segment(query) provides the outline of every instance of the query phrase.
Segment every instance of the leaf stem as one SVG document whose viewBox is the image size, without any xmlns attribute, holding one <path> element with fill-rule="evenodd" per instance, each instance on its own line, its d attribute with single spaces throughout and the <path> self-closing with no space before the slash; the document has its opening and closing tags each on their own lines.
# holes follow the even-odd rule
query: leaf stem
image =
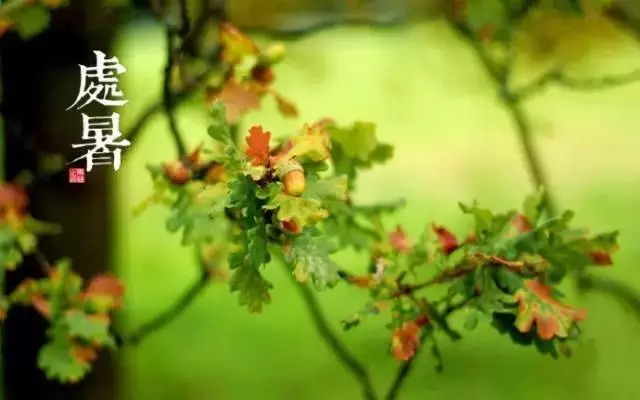
<svg viewBox="0 0 640 400">
<path fill-rule="evenodd" d="M 313 292 L 307 285 L 299 283 L 292 278 L 294 284 L 298 287 L 299 291 L 310 314 L 316 329 L 321 337 L 343 365 L 351 372 L 360 384 L 364 398 L 368 400 L 375 400 L 377 396 L 368 372 L 364 366 L 350 353 L 329 326 L 327 321 Z M 290 271 L 286 268 L 287 264 L 283 263 L 288 274 L 290 275 Z"/>
<path fill-rule="evenodd" d="M 620 26 L 634 35 L 636 39 L 640 41 L 640 17 L 636 16 L 633 16 L 631 12 L 625 8 L 624 2 L 614 2 L 606 11 L 606 15 Z M 630 0 L 626 6 L 627 7 L 633 7 Z"/>
</svg>

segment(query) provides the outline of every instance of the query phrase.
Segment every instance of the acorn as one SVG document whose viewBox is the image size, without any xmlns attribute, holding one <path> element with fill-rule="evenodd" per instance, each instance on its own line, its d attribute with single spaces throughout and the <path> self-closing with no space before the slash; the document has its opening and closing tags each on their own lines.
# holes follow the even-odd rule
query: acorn
<svg viewBox="0 0 640 400">
<path fill-rule="evenodd" d="M 171 161 L 173 162 L 163 164 L 163 168 L 165 176 L 168 180 L 174 184 L 178 185 L 182 185 L 186 183 L 190 180 L 192 176 L 192 172 L 183 162 L 179 161 Z"/>
<path fill-rule="evenodd" d="M 290 160 L 280 167 L 279 175 L 281 176 L 284 187 L 284 192 L 289 195 L 294 196 L 300 196 L 305 191 L 306 185 L 306 181 L 303 167 L 296 160 Z"/>
</svg>

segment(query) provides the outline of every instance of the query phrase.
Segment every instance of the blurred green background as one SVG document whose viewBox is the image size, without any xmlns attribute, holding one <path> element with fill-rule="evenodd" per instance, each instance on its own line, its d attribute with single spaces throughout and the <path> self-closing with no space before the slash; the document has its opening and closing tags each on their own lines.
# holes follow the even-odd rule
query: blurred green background
<svg viewBox="0 0 640 400">
<path fill-rule="evenodd" d="M 513 124 L 495 96 L 495 90 L 471 50 L 443 22 L 433 21 L 385 28 L 343 27 L 327 29 L 287 43 L 287 59 L 276 68 L 276 88 L 296 102 L 302 114 L 298 120 L 282 120 L 271 98 L 265 101 L 262 110 L 248 114 L 242 127 L 261 124 L 276 135 L 288 135 L 305 123 L 328 115 L 345 124 L 359 119 L 376 122 L 380 139 L 395 144 L 395 158 L 387 165 L 362 174 L 356 197 L 361 203 L 405 198 L 408 205 L 390 222 L 403 224 L 414 237 L 432 220 L 463 234 L 471 222 L 458 210 L 457 201 L 474 201 L 501 210 L 517 207 L 532 187 Z M 260 314 L 249 314 L 224 283 L 213 283 L 204 295 L 176 321 L 119 357 L 123 399 L 356 399 L 360 388 L 316 334 L 299 294 L 281 266 L 272 263 L 266 267 L 266 276 L 274 285 L 271 304 Z M 487 320 L 454 345 L 444 335 L 438 340 L 444 357 L 444 372 L 437 374 L 429 351 L 421 352 L 400 399 L 565 399 L 638 399 L 639 321 L 632 312 L 602 294 L 578 296 L 569 281 L 565 288 L 571 301 L 588 309 L 583 336 L 571 359 L 555 360 L 541 356 L 534 349 L 518 347 L 492 330 Z M 599 231 L 620 229 L 620 249 L 612 269 L 596 271 L 625 281 L 640 289 L 640 219 L 640 82 L 617 88 L 583 94 L 551 87 L 525 105 L 534 125 L 536 141 L 560 206 L 576 210 L 578 223 Z M 123 329 L 131 329 L 168 306 L 199 274 L 191 249 L 180 246 L 180 237 L 164 231 L 168 211 L 158 206 L 133 219 L 131 210 L 151 192 L 151 181 L 143 166 L 175 157 L 164 116 L 158 114 L 146 128 L 114 178 L 117 189 L 116 265 L 127 286 L 126 311 L 120 322 Z M 164 51 L 162 27 L 151 24 L 135 24 L 122 31 L 114 53 L 128 69 L 121 83 L 129 102 L 123 109 L 123 127 L 160 96 Z M 398 365 L 388 354 L 389 337 L 384 316 L 369 319 L 354 331 L 340 332 L 339 322 L 362 306 L 366 293 L 342 286 L 317 294 L 330 322 L 355 355 L 368 365 L 378 391 L 386 390 Z M 586 38 L 575 59 L 570 42 L 560 55 L 571 58 L 571 71 L 578 76 L 596 76 L 628 71 L 640 66 L 640 45 L 607 24 L 596 20 L 593 38 Z M 178 121 L 191 146 L 211 140 L 206 136 L 207 116 L 201 97 L 179 108 Z M 335 258 L 349 269 L 363 271 L 368 256 L 349 252 Z M 547 64 L 533 55 L 519 64 L 520 76 L 532 76 Z M 462 314 L 454 322 L 462 329 Z"/>
</svg>

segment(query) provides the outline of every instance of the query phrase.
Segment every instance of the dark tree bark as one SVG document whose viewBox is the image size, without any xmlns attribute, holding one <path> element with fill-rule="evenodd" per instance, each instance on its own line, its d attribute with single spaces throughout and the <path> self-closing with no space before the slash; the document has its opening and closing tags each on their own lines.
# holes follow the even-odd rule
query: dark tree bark
<svg viewBox="0 0 640 400">
<path fill-rule="evenodd" d="M 79 143 L 82 131 L 81 112 L 91 116 L 108 115 L 115 110 L 88 106 L 81 111 L 75 110 L 64 111 L 74 101 L 78 93 L 80 74 L 78 64 L 95 65 L 93 50 L 101 50 L 109 55 L 109 47 L 119 16 L 96 9 L 100 2 L 77 0 L 68 8 L 54 12 L 51 28 L 35 38 L 26 41 L 13 34 L 7 34 L 0 41 L 0 60 L 2 69 L 3 111 L 5 126 L 5 176 L 10 181 L 23 170 L 33 171 L 37 178 L 29 190 L 31 212 L 36 218 L 57 223 L 63 228 L 63 234 L 41 239 L 40 249 L 52 262 L 62 257 L 71 257 L 75 271 L 85 278 L 108 269 L 111 265 L 111 194 L 109 176 L 115 172 L 108 166 L 95 167 L 87 176 L 87 184 L 68 184 L 66 170 L 46 178 L 39 177 L 39 160 L 46 154 L 62 154 L 66 160 L 72 160 L 82 154 L 71 148 L 71 143 Z M 92 371 L 83 381 L 75 385 L 62 385 L 46 379 L 44 374 L 37 366 L 37 352 L 45 340 L 46 321 L 31 309 L 17 307 L 9 311 L 5 325 L 3 348 L 6 398 L 11 400 L 38 399 L 89 399 L 93 400 L 112 399 L 116 396 L 114 362 L 107 352 L 102 352 Z M 5 291 L 9 291 L 26 276 L 42 276 L 41 268 L 34 259 L 28 258 L 18 271 L 8 274 Z"/>
</svg>

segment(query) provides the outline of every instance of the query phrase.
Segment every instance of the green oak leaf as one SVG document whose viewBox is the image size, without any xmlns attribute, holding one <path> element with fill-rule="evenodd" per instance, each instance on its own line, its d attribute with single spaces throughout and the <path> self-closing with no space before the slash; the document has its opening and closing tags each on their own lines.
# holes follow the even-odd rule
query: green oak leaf
<svg viewBox="0 0 640 400">
<path fill-rule="evenodd" d="M 341 176 L 336 176 L 325 179 L 318 179 L 317 177 L 311 176 L 307 178 L 307 187 L 304 196 L 308 198 L 316 198 L 321 200 L 328 199 L 332 199 L 345 200 L 347 196 L 348 179 L 346 175 L 339 175 Z"/>
<path fill-rule="evenodd" d="M 331 131 L 331 140 L 339 144 L 346 156 L 365 162 L 369 160 L 370 154 L 376 149 L 377 143 L 375 132 L 375 124 L 367 122 L 356 122 L 351 128 L 345 129 L 336 128 Z"/>
<path fill-rule="evenodd" d="M 105 315 L 88 315 L 79 310 L 70 310 L 65 313 L 65 322 L 68 328 L 68 331 L 71 336 L 85 340 L 91 343 L 101 345 L 114 346 L 115 342 L 109 333 L 109 327 L 110 323 L 109 318 Z"/>
<path fill-rule="evenodd" d="M 224 103 L 220 101 L 215 102 L 210 111 L 212 117 L 212 121 L 207 130 L 208 134 L 215 140 L 225 145 L 234 145 L 230 128 L 226 120 L 226 112 Z"/>
<path fill-rule="evenodd" d="M 320 290 L 335 286 L 339 279 L 338 271 L 340 267 L 331 260 L 329 256 L 333 249 L 331 245 L 325 240 L 307 231 L 294 239 L 290 246 L 285 251 L 286 260 L 294 268 L 293 272 L 296 278 L 299 282 L 306 283 L 310 277 L 316 288 Z"/>
<path fill-rule="evenodd" d="M 63 383 L 71 383 L 78 382 L 90 370 L 91 364 L 75 355 L 72 342 L 64 335 L 64 331 L 57 329 L 58 333 L 54 334 L 53 338 L 41 348 L 38 354 L 38 366 L 43 370 L 49 379 L 55 379 Z"/>
<path fill-rule="evenodd" d="M 321 202 L 316 199 L 312 199 L 301 197 L 290 196 L 283 193 L 280 193 L 270 200 L 263 208 L 270 210 L 277 210 L 277 219 L 280 221 L 294 221 L 302 230 L 306 226 L 310 225 L 327 217 L 328 213 L 322 206 Z"/>
<path fill-rule="evenodd" d="M 364 169 L 371 168 L 375 162 L 380 164 L 385 162 L 393 156 L 393 147 L 387 144 L 379 143 L 376 138 L 375 133 L 375 125 L 367 122 L 357 122 L 349 127 L 340 127 L 333 125 L 326 127 L 330 133 L 332 145 L 331 147 L 332 159 L 336 174 L 338 175 L 345 174 L 348 178 L 349 188 L 353 188 L 358 169 Z"/>
<path fill-rule="evenodd" d="M 247 263 L 243 263 L 236 268 L 231 278 L 230 283 L 231 292 L 239 291 L 239 304 L 247 306 L 250 312 L 258 313 L 262 311 L 262 306 L 271 302 L 269 291 L 272 287 L 271 283 L 264 279 L 258 270 Z"/>
</svg>

